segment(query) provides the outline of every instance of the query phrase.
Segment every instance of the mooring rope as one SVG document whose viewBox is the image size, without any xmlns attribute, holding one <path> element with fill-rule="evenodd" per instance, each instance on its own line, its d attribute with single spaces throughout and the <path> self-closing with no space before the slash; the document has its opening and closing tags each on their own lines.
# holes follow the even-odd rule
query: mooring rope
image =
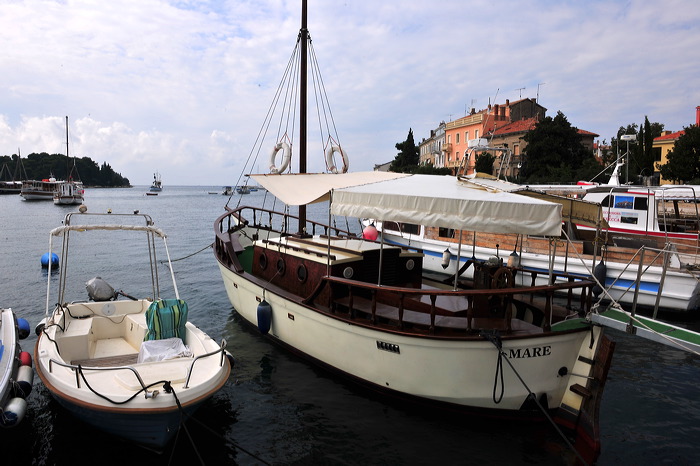
<svg viewBox="0 0 700 466">
<path fill-rule="evenodd" d="M 528 397 L 534 401 L 537 406 L 542 412 L 545 417 L 550 423 L 558 434 L 566 444 L 574 453 L 582 464 L 586 465 L 588 464 L 574 447 L 566 436 L 556 424 L 547 411 L 541 404 L 534 393 L 530 389 L 508 358 L 502 350 L 502 345 L 499 337 L 496 335 L 488 333 L 480 333 L 481 336 L 492 343 L 496 348 L 500 356 L 502 353 L 503 359 L 499 357 L 499 364 L 504 359 L 509 365 L 528 393 Z"/>
<path fill-rule="evenodd" d="M 195 252 L 182 257 L 175 259 L 173 259 L 169 262 L 175 262 L 189 258 L 204 251 L 205 250 L 214 246 L 214 243 L 212 242 L 199 250 Z M 158 261 L 162 264 L 168 262 L 165 260 Z"/>
</svg>

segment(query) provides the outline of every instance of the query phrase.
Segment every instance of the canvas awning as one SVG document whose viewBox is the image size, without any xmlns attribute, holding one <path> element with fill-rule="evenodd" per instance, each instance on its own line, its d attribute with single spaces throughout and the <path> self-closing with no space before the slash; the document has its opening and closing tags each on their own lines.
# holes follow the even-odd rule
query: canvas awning
<svg viewBox="0 0 700 466">
<path fill-rule="evenodd" d="M 312 174 L 258 174 L 250 175 L 254 180 L 287 205 L 294 206 L 303 205 L 329 200 L 329 192 L 334 189 L 409 176 L 407 174 L 387 172 L 370 171 L 339 174 L 316 173 Z"/>
<path fill-rule="evenodd" d="M 560 236 L 562 217 L 562 205 L 506 192 L 491 192 L 461 184 L 453 176 L 411 175 L 389 180 L 349 187 L 333 189 L 331 208 L 332 214 L 363 218 L 372 218 L 383 221 L 396 221 L 440 227 L 498 233 L 515 233 L 554 236 Z"/>
<path fill-rule="evenodd" d="M 566 197 L 546 192 L 545 189 L 562 190 L 566 188 L 575 188 L 579 186 L 570 186 L 564 185 L 559 186 L 549 185 L 538 187 L 539 185 L 525 186 L 498 179 L 494 176 L 478 173 L 467 177 L 460 177 L 460 183 L 477 187 L 490 191 L 504 191 L 561 204 L 563 209 L 562 214 L 564 221 L 595 228 L 608 229 L 608 224 L 603 215 L 599 204 L 581 200 L 571 197 Z M 585 192 L 579 188 L 578 192 Z M 577 192 L 573 189 L 568 192 Z"/>
</svg>

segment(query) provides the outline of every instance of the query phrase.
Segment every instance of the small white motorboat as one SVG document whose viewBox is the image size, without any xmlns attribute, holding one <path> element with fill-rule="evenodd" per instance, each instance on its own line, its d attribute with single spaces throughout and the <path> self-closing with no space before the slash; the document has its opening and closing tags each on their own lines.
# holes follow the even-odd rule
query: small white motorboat
<svg viewBox="0 0 700 466">
<path fill-rule="evenodd" d="M 154 226 L 150 216 L 142 214 L 100 214 L 72 213 L 65 216 L 63 225 L 50 232 L 49 251 L 54 237 L 62 237 L 62 256 L 57 299 L 51 296 L 51 276 L 47 282 L 46 319 L 37 327 L 38 339 L 35 352 L 38 375 L 53 397 L 72 414 L 94 427 L 158 451 L 162 450 L 178 430 L 182 422 L 226 383 L 232 367 L 225 340 L 219 343 L 188 321 L 188 305 L 179 295 L 164 233 Z M 144 273 L 140 282 L 146 289 L 133 290 L 141 297 L 135 298 L 111 287 L 105 280 L 95 277 L 86 283 L 89 300 L 69 300 L 67 295 L 83 287 L 68 280 L 68 266 L 109 272 L 112 268 L 103 247 L 98 261 L 80 245 L 72 247 L 69 254 L 69 241 L 79 243 L 77 237 L 97 230 L 113 236 L 108 245 L 127 244 L 127 251 L 122 253 L 134 258 L 131 274 Z M 162 240 L 172 282 L 172 298 L 163 299 L 164 290 L 159 283 L 156 255 L 158 237 Z M 120 224 L 103 223 L 119 219 Z M 141 241 L 134 245 L 134 235 Z M 147 248 L 137 248 L 143 241 Z"/>
</svg>

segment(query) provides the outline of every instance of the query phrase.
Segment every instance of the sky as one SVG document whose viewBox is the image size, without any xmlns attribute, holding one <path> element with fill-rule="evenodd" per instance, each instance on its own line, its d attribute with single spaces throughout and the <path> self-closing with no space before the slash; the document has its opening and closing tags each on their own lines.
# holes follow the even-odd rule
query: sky
<svg viewBox="0 0 700 466">
<path fill-rule="evenodd" d="M 397 156 L 396 143 L 406 140 L 410 128 L 417 144 L 442 122 L 461 118 L 469 108 L 535 97 L 551 117 L 561 110 L 573 126 L 599 134 L 599 141 L 610 141 L 620 126 L 643 123 L 645 116 L 675 132 L 695 123 L 696 107 L 700 105 L 700 3 L 696 0 L 446 0 L 435 2 L 420 0 L 308 0 L 308 25 L 339 140 L 348 155 L 351 171 L 368 170 Z M 256 140 L 293 50 L 300 26 L 301 0 L 125 0 L 111 3 L 86 0 L 0 0 L 0 155 L 37 152 L 66 153 L 65 116 L 69 118 L 69 154 L 106 163 L 136 186 L 149 184 L 157 170 L 165 185 L 222 186 L 236 184 L 242 172 L 265 173 L 274 139 L 256 149 Z M 325 171 L 322 142 L 310 143 L 308 172 Z M 245 163 L 259 153 L 257 161 Z"/>
</svg>

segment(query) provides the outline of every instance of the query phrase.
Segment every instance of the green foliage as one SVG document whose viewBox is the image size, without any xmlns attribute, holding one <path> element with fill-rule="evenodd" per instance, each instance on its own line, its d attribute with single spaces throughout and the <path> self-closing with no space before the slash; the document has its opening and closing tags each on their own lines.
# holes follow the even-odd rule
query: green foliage
<svg viewBox="0 0 700 466">
<path fill-rule="evenodd" d="M 667 163 L 659 166 L 659 170 L 663 178 L 676 182 L 685 183 L 696 183 L 700 178 L 700 128 L 696 125 L 692 125 L 683 129 L 685 133 L 677 139 L 672 150 L 667 155 Z"/>
<path fill-rule="evenodd" d="M 21 159 L 20 172 L 16 176 L 18 181 L 25 179 L 45 179 L 53 175 L 56 179 L 72 179 L 81 181 L 87 186 L 122 187 L 130 186 L 129 180 L 113 170 L 109 164 L 105 163 L 100 166 L 88 157 L 69 159 L 63 154 L 49 154 L 44 152 L 29 154 L 26 159 Z M 8 167 L 17 167 L 17 154 L 0 156 L 0 166 L 6 163 Z M 17 171 L 13 168 L 13 172 Z"/>
<path fill-rule="evenodd" d="M 494 168 L 494 164 L 496 157 L 492 153 L 488 152 L 481 152 L 476 155 L 475 165 L 474 170 L 477 172 L 489 174 L 493 174 Z"/>
<path fill-rule="evenodd" d="M 422 164 L 418 165 L 411 170 L 410 173 L 415 174 L 445 175 L 451 175 L 451 169 L 444 167 L 435 167 L 431 164 Z"/>
<path fill-rule="evenodd" d="M 412 129 L 409 129 L 408 135 L 406 140 L 395 145 L 396 149 L 400 151 L 390 165 L 389 171 L 396 172 L 411 173 L 417 166 L 419 162 L 419 151 L 414 141 Z"/>
<path fill-rule="evenodd" d="M 571 182 L 581 179 L 579 175 L 580 170 L 588 165 L 590 159 L 594 159 L 592 152 L 587 150 L 581 143 L 581 138 L 576 128 L 572 127 L 563 113 L 559 111 L 554 118 L 547 117 L 540 121 L 533 130 L 525 134 L 524 139 L 527 143 L 523 166 L 520 173 L 523 181 L 531 183 L 538 182 L 556 182 L 560 183 Z"/>
<path fill-rule="evenodd" d="M 665 125 L 657 122 L 651 123 L 645 115 L 645 122 L 640 126 L 634 123 L 630 124 L 625 127 L 621 126 L 617 133 L 617 137 L 613 137 L 611 141 L 612 150 L 616 157 L 626 153 L 628 146 L 627 141 L 620 140 L 621 135 L 636 135 L 636 140 L 629 143 L 629 159 L 624 161 L 627 166 L 621 169 L 621 175 L 625 175 L 629 172 L 631 180 L 635 180 L 637 175 L 644 174 L 648 176 L 654 172 L 654 155 L 652 147 L 654 138 L 659 137 L 662 133 Z M 630 180 L 623 179 L 623 183 Z"/>
</svg>

